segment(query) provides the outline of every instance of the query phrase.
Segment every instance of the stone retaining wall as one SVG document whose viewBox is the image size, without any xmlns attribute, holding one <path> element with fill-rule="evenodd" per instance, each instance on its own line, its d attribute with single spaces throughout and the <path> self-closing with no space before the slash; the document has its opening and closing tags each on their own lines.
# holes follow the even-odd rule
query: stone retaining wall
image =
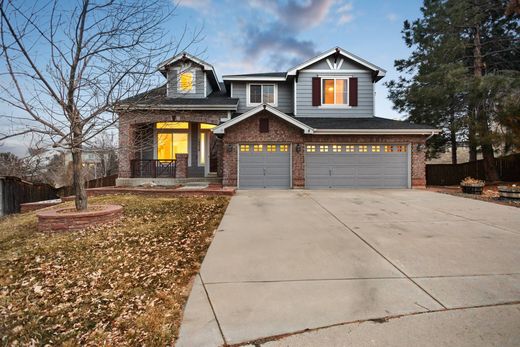
<svg viewBox="0 0 520 347">
<path fill-rule="evenodd" d="M 38 219 L 38 231 L 50 232 L 82 230 L 92 226 L 103 224 L 119 219 L 122 215 L 123 207 L 118 205 L 93 205 L 92 208 L 96 206 L 102 206 L 105 208 L 101 210 L 94 210 L 86 212 L 60 212 L 60 211 L 72 209 L 71 207 L 58 209 L 37 213 Z"/>
</svg>

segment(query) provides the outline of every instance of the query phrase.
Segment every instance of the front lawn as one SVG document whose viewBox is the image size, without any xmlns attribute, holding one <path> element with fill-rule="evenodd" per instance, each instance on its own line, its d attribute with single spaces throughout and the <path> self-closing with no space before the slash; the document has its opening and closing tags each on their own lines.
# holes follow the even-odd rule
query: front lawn
<svg viewBox="0 0 520 347">
<path fill-rule="evenodd" d="M 118 204 L 124 205 L 124 218 L 115 224 L 85 231 L 54 234 L 45 234 L 36 232 L 36 217 L 34 213 L 12 216 L 0 220 L 0 333 L 3 345 L 107 345 L 111 346 L 126 345 L 171 345 L 177 336 L 183 308 L 189 292 L 190 280 L 198 271 L 203 258 L 229 201 L 226 197 L 159 198 L 127 195 L 90 198 L 89 203 Z"/>
</svg>

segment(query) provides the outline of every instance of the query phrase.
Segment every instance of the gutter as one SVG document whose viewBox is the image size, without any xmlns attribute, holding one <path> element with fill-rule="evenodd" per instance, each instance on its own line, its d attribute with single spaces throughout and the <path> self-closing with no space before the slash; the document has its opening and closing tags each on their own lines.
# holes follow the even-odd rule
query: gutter
<svg viewBox="0 0 520 347">
<path fill-rule="evenodd" d="M 236 111 L 238 108 L 238 101 L 236 105 L 165 105 L 161 106 L 147 105 L 139 105 L 139 104 L 126 107 L 123 106 L 116 108 L 116 111 L 141 110 L 231 110 Z"/>
<path fill-rule="evenodd" d="M 433 136 L 433 135 L 441 132 L 437 129 L 374 129 L 314 129 L 314 135 L 389 135 L 387 134 L 396 135 L 430 135 L 429 137 Z"/>
</svg>

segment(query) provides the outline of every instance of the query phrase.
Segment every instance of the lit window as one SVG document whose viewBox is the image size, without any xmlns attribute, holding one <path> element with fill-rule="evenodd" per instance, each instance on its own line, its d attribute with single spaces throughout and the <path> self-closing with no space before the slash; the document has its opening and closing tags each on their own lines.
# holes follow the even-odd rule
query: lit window
<svg viewBox="0 0 520 347">
<path fill-rule="evenodd" d="M 167 160 L 176 159 L 177 154 L 188 154 L 188 133 L 157 133 L 157 159 L 162 160 Z"/>
<path fill-rule="evenodd" d="M 263 145 L 254 145 L 253 147 L 253 151 L 256 152 L 262 152 L 263 150 Z"/>
<path fill-rule="evenodd" d="M 188 92 L 192 90 L 193 86 L 193 73 L 189 72 L 184 72 L 180 74 L 179 83 L 179 87 L 180 91 Z"/>
<path fill-rule="evenodd" d="M 393 152 L 393 146 L 391 145 L 385 145 L 384 147 L 384 151 L 388 153 L 389 152 Z"/>
<path fill-rule="evenodd" d="M 320 145 L 319 147 L 319 151 L 322 152 L 328 152 L 328 146 L 326 145 Z"/>
<path fill-rule="evenodd" d="M 345 147 L 345 151 L 348 152 L 354 152 L 355 150 L 355 149 L 354 145 L 346 145 Z"/>
<path fill-rule="evenodd" d="M 360 145 L 359 148 L 359 152 L 367 152 L 368 150 L 368 146 L 366 145 Z"/>
<path fill-rule="evenodd" d="M 276 145 L 267 145 L 267 152 L 276 152 Z"/>
<path fill-rule="evenodd" d="M 288 145 L 280 145 L 280 152 L 287 152 L 288 150 Z"/>
<path fill-rule="evenodd" d="M 348 104 L 348 79 L 332 79 L 322 79 L 322 85 L 323 105 L 344 105 Z"/>
<path fill-rule="evenodd" d="M 372 148 L 372 152 L 380 152 L 380 146 L 378 145 L 374 146 L 373 144 Z"/>
<path fill-rule="evenodd" d="M 307 145 L 306 147 L 306 151 L 309 152 L 315 152 L 316 150 L 316 149 L 315 145 Z"/>
<path fill-rule="evenodd" d="M 332 147 L 332 151 L 335 152 L 341 152 L 341 145 L 333 145 Z"/>
<path fill-rule="evenodd" d="M 250 84 L 249 87 L 249 104 L 251 105 L 265 103 L 275 105 L 275 91 L 276 89 L 274 84 Z"/>
<path fill-rule="evenodd" d="M 402 145 L 398 145 L 397 148 L 397 152 L 406 152 L 406 146 Z"/>
<path fill-rule="evenodd" d="M 249 152 L 250 148 L 250 146 L 248 145 L 240 145 L 240 151 L 243 152 Z"/>
<path fill-rule="evenodd" d="M 206 157 L 206 135 L 205 133 L 201 133 L 199 139 L 199 164 L 200 166 L 204 166 L 206 161 L 205 159 Z"/>
<path fill-rule="evenodd" d="M 160 122 L 156 123 L 156 128 L 159 129 L 188 129 L 189 127 L 189 123 L 187 122 Z"/>
<path fill-rule="evenodd" d="M 200 123 L 200 129 L 203 130 L 208 129 L 212 129 L 217 126 L 216 125 L 204 123 Z"/>
</svg>

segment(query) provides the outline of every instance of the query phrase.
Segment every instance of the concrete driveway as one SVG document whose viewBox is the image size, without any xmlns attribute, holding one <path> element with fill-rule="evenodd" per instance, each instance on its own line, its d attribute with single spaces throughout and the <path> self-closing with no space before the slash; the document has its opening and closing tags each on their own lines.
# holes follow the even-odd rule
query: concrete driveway
<svg viewBox="0 0 520 347">
<path fill-rule="evenodd" d="M 418 345 L 485 345 L 516 346 L 520 341 L 520 209 L 420 190 L 288 191 L 241 191 L 232 199 L 208 252 L 189 298 L 177 346 L 217 346 L 225 344 L 266 344 L 271 346 L 358 345 L 362 341 L 368 345 Z M 445 340 L 432 338 L 441 335 Z"/>
</svg>

